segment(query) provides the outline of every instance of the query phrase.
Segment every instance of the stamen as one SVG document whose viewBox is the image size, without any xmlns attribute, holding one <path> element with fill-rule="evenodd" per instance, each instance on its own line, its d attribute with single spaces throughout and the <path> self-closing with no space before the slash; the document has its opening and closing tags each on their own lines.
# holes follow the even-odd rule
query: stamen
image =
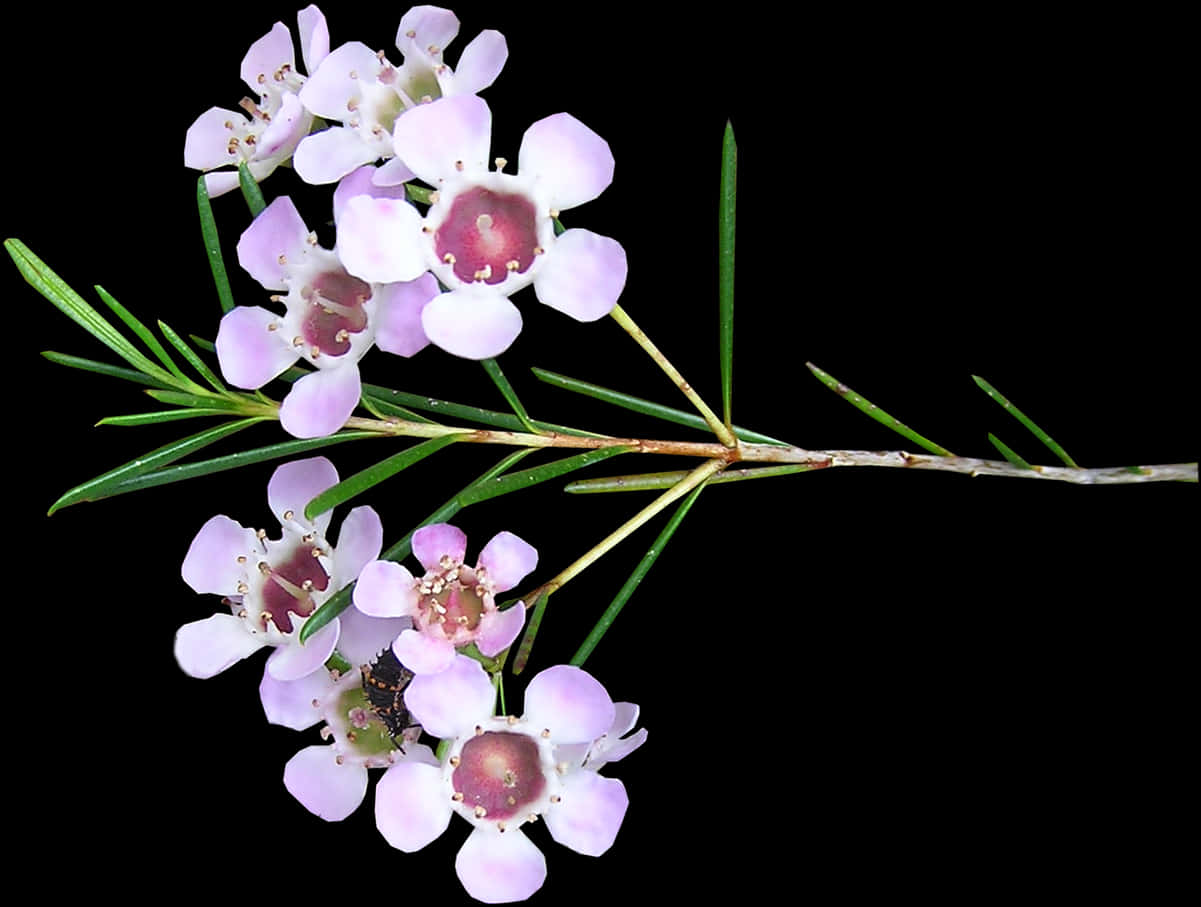
<svg viewBox="0 0 1201 907">
<path fill-rule="evenodd" d="M 487 814 L 487 810 L 483 806 L 477 805 L 474 809 L 474 815 L 478 818 L 484 818 Z"/>
<path fill-rule="evenodd" d="M 495 165 L 498 172 L 503 170 L 503 168 L 508 164 L 507 159 L 498 156 L 495 160 Z"/>
<path fill-rule="evenodd" d="M 450 765 L 456 767 L 460 764 L 461 760 L 460 756 L 455 755 L 450 757 L 449 761 Z"/>
<path fill-rule="evenodd" d="M 290 509 L 283 512 L 283 519 L 286 521 L 291 521 L 294 516 L 294 511 Z"/>
<path fill-rule="evenodd" d="M 452 800 L 458 802 L 462 802 L 464 799 L 464 794 L 456 790 L 452 795 Z"/>
</svg>

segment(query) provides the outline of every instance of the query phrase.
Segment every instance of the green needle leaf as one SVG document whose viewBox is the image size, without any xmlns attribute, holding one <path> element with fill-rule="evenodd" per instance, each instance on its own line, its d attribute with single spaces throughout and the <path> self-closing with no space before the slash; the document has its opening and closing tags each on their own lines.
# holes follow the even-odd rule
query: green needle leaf
<svg viewBox="0 0 1201 907">
<path fill-rule="evenodd" d="M 83 501 L 95 500 L 109 496 L 109 487 L 167 465 L 199 449 L 263 420 L 258 418 L 251 418 L 226 423 L 161 447 L 145 455 L 107 472 L 67 491 L 49 508 L 48 515 L 64 507 Z"/>
<path fill-rule="evenodd" d="M 478 484 L 460 494 L 460 501 L 464 506 L 523 489 L 561 476 L 633 449 L 627 446 L 613 446 L 563 458 L 551 463 L 501 477 L 484 484 Z"/>
<path fill-rule="evenodd" d="M 489 358 L 481 361 L 484 368 L 513 410 L 523 427 L 531 433 L 540 433 L 538 429 L 531 421 L 524 407 L 521 403 L 510 383 L 504 374 L 495 358 Z"/>
<path fill-rule="evenodd" d="M 95 425 L 135 426 L 181 420 L 191 418 L 216 415 L 223 416 L 228 415 L 228 410 L 212 408 L 206 409 L 185 409 L 168 410 L 109 417 L 99 420 Z"/>
<path fill-rule="evenodd" d="M 194 394 L 176 391 L 151 389 L 146 391 L 147 395 L 161 402 L 177 406 L 189 408 L 212 408 L 225 410 L 231 412 L 237 412 L 241 410 L 241 403 L 235 399 L 212 396 L 205 394 Z"/>
<path fill-rule="evenodd" d="M 662 490 L 672 487 L 688 475 L 690 471 L 671 471 L 576 480 L 563 487 L 565 492 L 580 494 L 651 490 Z M 813 471 L 815 467 L 805 464 L 788 464 L 775 466 L 726 470 L 709 479 L 707 484 L 722 484 L 781 475 L 786 475 Z"/>
<path fill-rule="evenodd" d="M 385 420 L 390 417 L 427 424 L 438 424 L 433 421 L 415 412 L 391 402 L 363 392 L 360 403 L 378 419 Z"/>
<path fill-rule="evenodd" d="M 163 321 L 159 319 L 158 326 L 169 342 L 182 354 L 187 362 L 218 392 L 224 393 L 227 389 L 211 370 L 187 344 L 184 340 Z"/>
<path fill-rule="evenodd" d="M 867 400 L 808 361 L 806 365 L 822 383 L 845 399 L 858 409 L 877 421 L 920 446 L 927 451 L 940 456 L 955 456 L 949 451 L 919 434 Z"/>
<path fill-rule="evenodd" d="M 1034 469 L 1030 464 L 1013 451 L 992 433 L 988 433 L 988 439 L 997 449 L 1008 462 L 1024 469 Z"/>
<path fill-rule="evenodd" d="M 239 182 L 240 188 L 253 217 L 257 217 L 267 206 L 261 188 L 250 172 L 248 165 L 243 159 L 238 166 Z"/>
<path fill-rule="evenodd" d="M 534 592 L 526 604 L 532 607 L 532 613 L 528 620 L 514 659 L 512 669 L 515 676 L 521 674 L 527 664 L 533 643 L 543 618 L 551 593 L 540 589 Z"/>
<path fill-rule="evenodd" d="M 731 123 L 727 121 L 723 138 L 719 206 L 719 248 L 718 259 L 719 281 L 719 348 L 724 424 L 731 429 L 734 291 L 737 148 Z"/>
<path fill-rule="evenodd" d="M 701 484 L 694 489 L 681 503 L 669 521 L 605 611 L 568 664 L 582 666 L 597 644 L 607 631 L 639 584 L 646 575 L 674 534 L 706 484 Z"/>
<path fill-rule="evenodd" d="M 108 306 L 146 345 L 172 374 L 188 385 L 194 384 L 183 373 L 171 358 L 167 352 L 146 326 L 100 286 L 96 285 L 94 289 L 101 298 Z"/>
<path fill-rule="evenodd" d="M 1075 468 L 1079 468 L 1078 464 L 1068 455 L 1066 451 L 1045 432 L 983 378 L 973 375 L 973 381 L 995 401 L 1011 414 L 1057 456 L 1065 465 Z"/>
<path fill-rule="evenodd" d="M 415 202 L 428 205 L 431 204 L 431 196 L 434 190 L 410 183 L 406 183 L 405 188 L 408 199 Z"/>
<path fill-rule="evenodd" d="M 231 311 L 235 305 L 220 246 L 220 240 L 207 190 L 204 175 L 198 178 L 197 200 L 202 236 L 223 314 Z"/>
<path fill-rule="evenodd" d="M 60 353 L 53 351 L 43 351 L 41 355 L 52 362 L 66 366 L 131 381 L 148 386 L 166 388 L 175 386 L 156 377 L 146 375 L 141 372 L 90 359 Z"/>
<path fill-rule="evenodd" d="M 307 504 L 304 511 L 306 518 L 310 520 L 340 504 L 346 502 L 459 439 L 457 434 L 430 439 L 410 447 L 379 462 L 345 479 L 318 495 Z"/>
<path fill-rule="evenodd" d="M 591 397 L 627 409 L 677 424 L 709 432 L 709 427 L 701 416 L 669 407 L 627 394 L 535 367 L 531 369 L 538 379 L 561 389 Z M 788 446 L 785 442 L 733 425 L 732 430 L 739 439 L 753 443 L 761 443 Z"/>
<path fill-rule="evenodd" d="M 447 521 L 457 514 L 465 506 L 460 500 L 460 496 L 472 487 L 489 482 L 531 453 L 533 449 L 522 449 L 509 454 L 422 521 L 399 541 L 381 554 L 380 559 L 400 562 L 411 554 L 411 539 L 416 530 L 424 526 Z M 300 639 L 302 644 L 351 605 L 354 582 L 334 594 L 314 612 L 301 630 Z"/>
</svg>

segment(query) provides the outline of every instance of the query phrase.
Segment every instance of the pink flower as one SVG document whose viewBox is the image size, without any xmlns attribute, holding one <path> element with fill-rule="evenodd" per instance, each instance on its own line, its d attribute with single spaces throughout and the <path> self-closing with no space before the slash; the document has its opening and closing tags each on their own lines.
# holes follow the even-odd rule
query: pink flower
<svg viewBox="0 0 1201 907">
<path fill-rule="evenodd" d="M 246 162 L 255 181 L 260 181 L 291 157 L 298 144 L 311 128 L 313 117 L 301 104 L 298 93 L 305 80 L 296 69 L 291 33 L 282 23 L 277 22 L 270 32 L 252 45 L 241 63 L 241 78 L 259 98 L 257 103 L 248 98 L 239 105 L 252 116 L 214 106 L 198 118 L 187 131 L 184 155 L 186 167 L 207 171 Z M 312 73 L 329 52 L 329 34 L 324 16 L 314 4 L 297 13 L 304 71 Z M 205 175 L 207 194 L 215 197 L 238 186 L 237 170 L 225 170 Z"/>
<path fill-rule="evenodd" d="M 332 516 L 329 511 L 308 522 L 302 512 L 310 499 L 338 482 L 338 474 L 328 459 L 318 457 L 284 464 L 276 469 L 268 485 L 268 502 L 282 529 L 279 540 L 269 539 L 265 530 L 254 531 L 221 514 L 208 520 L 192 541 L 181 569 L 183 580 L 198 593 L 221 595 L 231 611 L 183 625 L 176 634 L 175 655 L 182 669 L 192 677 L 212 677 L 266 645 L 276 647 L 267 662 L 267 673 L 276 681 L 295 681 L 319 670 L 338 644 L 341 626 L 336 618 L 301 645 L 299 641 L 300 630 L 319 605 L 357 577 L 364 565 L 378 557 L 382 544 L 382 526 L 374 509 L 364 506 L 353 509 L 342 523 L 336 548 L 325 536 Z"/>
<path fill-rule="evenodd" d="M 482 31 L 461 53 L 456 72 L 443 62 L 443 52 L 458 33 L 459 21 L 451 11 L 429 5 L 410 8 L 401 20 L 395 44 L 405 60 L 399 68 L 361 42 L 350 42 L 334 50 L 314 73 L 299 94 L 305 108 L 327 120 L 344 123 L 307 136 L 298 146 L 294 162 L 298 175 L 308 183 L 322 184 L 336 181 L 359 166 L 393 158 L 392 131 L 396 120 L 425 101 L 458 94 L 474 94 L 493 83 L 508 57 L 504 36 L 493 30 Z M 413 177 L 400 159 L 393 159 L 375 175 L 378 185 L 398 185 Z"/>
<path fill-rule="evenodd" d="M 377 827 L 391 845 L 407 852 L 416 851 L 440 836 L 456 812 L 475 827 L 456 857 L 456 873 L 469 894 L 482 902 L 497 903 L 526 899 L 542 886 L 547 872 L 544 854 L 522 833 L 521 824 L 543 818 L 553 839 L 580 853 L 598 857 L 615 841 L 629 802 L 623 783 L 580 768 L 562 757 L 560 747 L 592 743 L 614 725 L 616 709 L 605 689 L 587 672 L 564 664 L 542 671 L 528 684 L 523 717 L 493 717 L 494 690 L 487 674 L 476 661 L 459 655 L 444 674 L 414 678 L 404 696 L 407 707 L 428 733 L 451 742 L 441 766 L 411 761 L 389 768 L 377 785 L 375 809 Z"/>
<path fill-rule="evenodd" d="M 353 593 L 354 606 L 364 613 L 376 617 L 410 617 L 414 628 L 402 631 L 393 644 L 394 653 L 405 667 L 417 674 L 435 674 L 452 665 L 457 648 L 473 642 L 485 656 L 495 656 L 514 642 L 524 623 L 524 605 L 519 602 L 502 612 L 496 605 L 495 595 L 515 587 L 537 564 L 537 550 L 512 533 L 502 532 L 493 537 L 480 553 L 476 567 L 465 566 L 466 534 L 450 524 L 434 524 L 418 530 L 412 537 L 412 552 L 427 571 L 419 581 L 399 563 L 379 560 L 365 566 Z"/>
<path fill-rule="evenodd" d="M 522 328 L 522 315 L 507 297 L 531 283 L 539 301 L 580 321 L 592 321 L 610 313 L 624 287 L 627 269 L 625 252 L 617 241 L 583 229 L 570 229 L 555 237 L 554 218 L 561 212 L 597 197 L 611 182 L 615 164 L 607 142 L 566 112 L 535 122 L 523 136 L 516 175 L 503 173 L 504 160 L 497 158 L 497 171 L 488 171 L 492 116 L 485 102 L 474 96 L 456 96 L 416 108 L 396 121 L 393 139 L 395 154 L 419 177 L 438 190 L 424 220 L 412 206 L 397 200 L 363 196 L 347 199 L 339 225 L 338 252 L 349 273 L 368 281 L 410 280 L 428 268 L 449 291 L 435 298 L 422 311 L 423 330 L 433 343 L 454 354 L 473 359 L 491 358 L 509 347 Z"/>
<path fill-rule="evenodd" d="M 272 298 L 283 303 L 287 311 L 282 317 L 263 307 L 236 307 L 222 318 L 216 341 L 217 360 L 226 379 L 240 388 L 256 389 L 273 380 L 302 356 L 317 370 L 297 380 L 281 404 L 280 423 L 287 432 L 301 438 L 327 436 L 343 426 L 359 402 L 361 390 L 358 361 L 374 343 L 389 352 L 409 357 L 429 343 L 420 326 L 420 311 L 438 293 L 435 279 L 427 273 L 412 280 L 384 285 L 370 284 L 349 275 L 333 253 L 318 246 L 289 197 L 278 197 L 244 230 L 237 247 L 239 262 L 266 289 L 287 291 L 286 295 Z"/>
</svg>

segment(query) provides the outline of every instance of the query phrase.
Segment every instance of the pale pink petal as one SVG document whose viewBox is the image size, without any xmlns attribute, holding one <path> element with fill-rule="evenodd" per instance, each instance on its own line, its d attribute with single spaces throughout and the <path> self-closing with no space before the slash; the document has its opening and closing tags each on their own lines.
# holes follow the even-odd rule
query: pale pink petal
<svg viewBox="0 0 1201 907">
<path fill-rule="evenodd" d="M 445 831 L 452 815 L 451 800 L 443 786 L 440 767 L 418 761 L 406 760 L 388 769 L 379 780 L 375 794 L 375 817 L 378 830 L 391 846 L 406 852 L 414 852 L 429 844 Z"/>
<path fill-rule="evenodd" d="M 491 85 L 500 73 L 507 59 L 508 52 L 506 40 L 500 32 L 493 30 L 486 30 L 477 35 L 463 50 L 454 69 L 454 90 L 456 94 L 474 94 Z"/>
<path fill-rule="evenodd" d="M 222 171 L 213 173 L 208 173 L 204 175 L 206 191 L 210 198 L 215 198 L 239 187 L 239 177 L 237 172 Z"/>
<path fill-rule="evenodd" d="M 439 674 L 447 669 L 456 656 L 454 645 L 447 639 L 411 629 L 406 629 L 398 635 L 392 645 L 393 651 L 400 663 L 417 675 Z"/>
<path fill-rule="evenodd" d="M 237 245 L 237 256 L 242 267 L 265 288 L 273 290 L 285 290 L 288 273 L 287 262 L 292 259 L 299 260 L 306 248 L 309 231 L 290 198 L 282 196 L 272 201 L 242 234 Z"/>
<path fill-rule="evenodd" d="M 524 625 L 525 608 L 523 603 L 519 602 L 504 611 L 487 612 L 481 619 L 477 636 L 475 642 L 482 655 L 493 657 L 512 644 Z"/>
<path fill-rule="evenodd" d="M 327 671 L 316 671 L 302 678 L 291 681 L 276 680 L 265 668 L 259 689 L 260 699 L 268 722 L 297 730 L 303 730 L 317 723 L 320 718 L 320 713 L 313 702 L 322 698 L 332 689 L 333 683 Z"/>
<path fill-rule="evenodd" d="M 544 854 L 517 828 L 502 833 L 490 826 L 477 826 L 459 851 L 455 864 L 456 872 L 467 893 L 477 900 L 487 903 L 503 903 L 525 900 L 535 893 L 545 881 L 547 870 Z"/>
<path fill-rule="evenodd" d="M 626 738 L 618 739 L 614 742 L 603 747 L 595 754 L 595 758 L 589 759 L 588 768 L 595 770 L 608 763 L 618 761 L 640 747 L 646 740 L 649 732 L 644 728 Z"/>
<path fill-rule="evenodd" d="M 485 568 L 495 592 L 504 592 L 516 586 L 526 576 L 536 568 L 538 557 L 536 549 L 511 532 L 503 531 L 494 536 L 479 554 L 478 565 Z"/>
<path fill-rule="evenodd" d="M 247 632 L 244 621 L 229 614 L 216 614 L 204 620 L 188 623 L 179 628 L 175 637 L 174 654 L 182 670 L 190 676 L 198 678 L 211 678 L 261 648 L 265 643 L 260 636 L 255 636 Z"/>
<path fill-rule="evenodd" d="M 422 527 L 413 533 L 411 541 L 411 551 L 426 570 L 440 569 L 440 561 L 443 556 L 448 556 L 454 561 L 462 563 L 466 557 L 467 537 L 463 531 L 448 523 L 439 523 Z"/>
<path fill-rule="evenodd" d="M 435 56 L 446 48 L 458 34 L 460 23 L 454 13 L 446 9 L 428 5 L 411 7 L 401 19 L 396 38 L 396 47 L 404 53 L 410 42 L 427 53 Z"/>
<path fill-rule="evenodd" d="M 312 74 L 329 53 L 329 34 L 326 19 L 315 3 L 299 11 L 297 16 L 300 47 L 306 73 Z"/>
<path fill-rule="evenodd" d="M 380 198 L 361 195 L 348 199 L 338 220 L 337 254 L 349 273 L 369 282 L 386 283 L 415 280 L 428 270 L 421 238 L 421 218 L 413 206 L 401 199 Z"/>
<path fill-rule="evenodd" d="M 448 352 L 465 358 L 478 360 L 495 357 L 508 348 L 520 333 L 523 320 L 518 309 L 504 296 L 494 291 L 482 288 L 469 287 L 441 294 L 433 299 L 422 311 L 422 327 L 431 341 Z"/>
<path fill-rule="evenodd" d="M 432 103 L 418 105 L 397 118 L 393 133 L 393 146 L 395 153 L 419 178 L 433 186 L 459 173 L 486 171 L 491 135 L 491 113 L 486 103 L 474 94 L 440 98 Z"/>
<path fill-rule="evenodd" d="M 602 685 L 591 675 L 579 668 L 567 665 L 559 665 L 546 669 L 535 676 L 526 689 L 524 718 L 539 728 L 549 729 L 555 742 L 574 743 L 594 740 L 612 726 L 615 714 L 614 704 Z"/>
<path fill-rule="evenodd" d="M 272 327 L 280 322 L 279 316 L 262 307 L 237 306 L 222 316 L 215 343 L 218 363 L 224 378 L 236 387 L 247 389 L 258 389 L 282 373 L 297 360 L 297 352 Z"/>
<path fill-rule="evenodd" d="M 284 783 L 287 790 L 310 812 L 328 821 L 340 821 L 350 816 L 363 800 L 368 784 L 368 771 L 364 765 L 352 762 L 338 763 L 335 748 L 329 745 L 314 745 L 301 750 L 286 763 L 284 771 Z"/>
<path fill-rule="evenodd" d="M 207 520 L 192 541 L 182 565 L 181 572 L 183 580 L 195 591 L 203 594 L 236 595 L 238 583 L 245 575 L 245 567 L 236 560 L 254 548 L 256 540 L 255 533 L 226 516 L 218 515 Z"/>
<path fill-rule="evenodd" d="M 360 94 L 358 79 L 373 80 L 380 69 L 380 61 L 368 46 L 359 42 L 349 42 L 332 51 L 309 76 L 299 93 L 302 104 L 313 113 L 328 120 L 343 121 L 349 117 L 348 102 Z"/>
<path fill-rule="evenodd" d="M 366 144 L 355 130 L 346 127 L 334 126 L 305 136 L 299 143 L 293 157 L 293 165 L 300 178 L 309 184 L 318 185 L 335 182 L 358 167 L 376 161 L 379 152 Z"/>
<path fill-rule="evenodd" d="M 611 738 L 618 738 L 630 731 L 636 725 L 641 710 L 637 704 L 626 702 L 616 702 L 614 723 L 606 734 Z"/>
<path fill-rule="evenodd" d="M 274 80 L 274 73 L 286 64 L 294 68 L 294 53 L 292 39 L 289 29 L 280 22 L 276 22 L 271 31 L 251 45 L 241 63 L 240 74 L 244 82 L 257 94 L 263 94 L 263 84 Z"/>
<path fill-rule="evenodd" d="M 495 697 L 495 691 L 489 676 L 478 662 L 465 656 L 456 655 L 450 666 L 441 673 L 415 676 L 404 692 L 404 702 L 415 720 L 432 736 L 443 738 L 456 737 L 471 731 L 480 720 L 491 715 Z"/>
<path fill-rule="evenodd" d="M 372 177 L 374 184 L 380 189 L 389 188 L 403 192 L 402 184 L 415 179 L 415 175 L 400 158 L 392 158 L 378 167 Z M 402 197 L 400 194 L 395 197 Z M 383 194 L 378 192 L 373 194 Z"/>
<path fill-rule="evenodd" d="M 285 463 L 276 468 L 269 481 L 267 492 L 268 504 L 271 511 L 281 523 L 294 520 L 303 525 L 310 525 L 324 534 L 332 515 L 328 510 L 310 522 L 304 515 L 304 507 L 315 497 L 339 482 L 338 472 L 332 463 L 323 455 Z"/>
<path fill-rule="evenodd" d="M 600 856 L 614 843 L 628 806 L 628 795 L 621 781 L 603 777 L 591 771 L 570 772 L 562 781 L 561 801 L 551 806 L 543 815 L 553 839 L 583 855 Z"/>
<path fill-rule="evenodd" d="M 333 582 L 332 589 L 336 591 L 356 579 L 364 567 L 379 556 L 382 548 L 383 532 L 381 520 L 375 510 L 369 506 L 362 506 L 352 509 L 341 524 L 333 557 Z"/>
<path fill-rule="evenodd" d="M 269 126 L 261 135 L 255 148 L 257 157 L 264 158 L 281 153 L 286 157 L 307 132 L 311 124 L 311 120 L 295 94 L 289 93 L 282 97 L 280 110 L 276 112 Z"/>
<path fill-rule="evenodd" d="M 518 157 L 518 172 L 524 178 L 533 178 L 538 181 L 551 206 L 564 211 L 595 198 L 613 181 L 614 159 L 608 143 L 591 129 L 569 114 L 559 113 L 537 121 L 524 134 Z"/>
<path fill-rule="evenodd" d="M 338 640 L 340 629 L 339 620 L 335 619 L 318 631 L 303 645 L 296 643 L 279 646 L 268 659 L 267 670 L 275 679 L 283 681 L 297 680 L 323 668 L 325 662 L 333 652 Z"/>
<path fill-rule="evenodd" d="M 357 363 L 349 363 L 333 368 L 321 369 L 298 380 L 281 404 L 279 415 L 280 424 L 288 433 L 298 438 L 323 437 L 332 434 L 342 427 L 350 417 L 358 403 L 361 395 L 361 382 Z"/>
<path fill-rule="evenodd" d="M 355 608 L 348 608 L 339 617 L 341 631 L 337 649 L 352 665 L 359 666 L 369 663 L 390 646 L 398 634 L 410 627 L 412 622 L 409 618 L 383 618 L 369 617 Z"/>
<path fill-rule="evenodd" d="M 230 139 L 234 134 L 231 128 L 225 125 L 246 127 L 247 121 L 243 114 L 214 106 L 198 117 L 188 129 L 185 138 L 184 165 L 193 169 L 205 170 L 237 162 L 238 158 L 237 152 L 230 150 Z"/>
<path fill-rule="evenodd" d="M 557 238 L 534 282 L 534 288 L 539 301 L 582 322 L 597 320 L 612 311 L 624 287 L 627 275 L 627 260 L 623 247 L 613 239 L 582 229 L 570 229 Z"/>
<path fill-rule="evenodd" d="M 363 566 L 352 594 L 352 599 L 356 609 L 366 615 L 382 618 L 393 618 L 415 615 L 418 598 L 414 578 L 404 566 L 391 561 L 378 560 Z"/>
<path fill-rule="evenodd" d="M 381 349 L 387 352 L 407 357 L 414 355 L 430 343 L 422 325 L 421 314 L 427 304 L 439 294 L 437 279 L 428 272 L 414 281 L 385 284 L 376 291 L 375 343 Z"/>
<path fill-rule="evenodd" d="M 336 223 L 341 219 L 341 215 L 346 203 L 349 199 L 358 195 L 367 195 L 375 197 L 405 199 L 405 190 L 403 185 L 394 186 L 377 184 L 373 178 L 382 168 L 367 165 L 357 168 L 341 179 L 334 193 L 334 218 Z"/>
</svg>

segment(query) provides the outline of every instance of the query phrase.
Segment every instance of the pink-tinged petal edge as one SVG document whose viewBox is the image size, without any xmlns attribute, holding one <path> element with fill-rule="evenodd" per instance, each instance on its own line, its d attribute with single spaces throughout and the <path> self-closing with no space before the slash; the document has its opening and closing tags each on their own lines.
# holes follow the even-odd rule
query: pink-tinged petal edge
<svg viewBox="0 0 1201 907">
<path fill-rule="evenodd" d="M 552 207 L 565 211 L 595 198 L 613 181 L 614 159 L 608 143 L 596 133 L 570 114 L 559 113 L 535 122 L 525 133 L 519 150 L 518 167 L 520 176 L 537 180 Z"/>
<path fill-rule="evenodd" d="M 299 379 L 281 403 L 279 414 L 280 426 L 296 438 L 316 438 L 331 435 L 344 425 L 358 404 L 361 394 L 361 381 L 357 363 L 346 363 L 337 367 L 318 370 Z"/>
<path fill-rule="evenodd" d="M 396 618 L 415 615 L 418 598 L 414 576 L 402 565 L 391 561 L 377 560 L 363 566 L 352 594 L 353 604 L 358 611 L 369 616 L 379 618 Z"/>
<path fill-rule="evenodd" d="M 525 613 L 524 603 L 519 602 L 503 611 L 496 611 L 485 613 L 481 620 L 478 634 L 475 641 L 480 653 L 488 657 L 494 657 L 514 642 L 524 625 Z"/>
<path fill-rule="evenodd" d="M 451 664 L 456 657 L 455 646 L 447 639 L 411 629 L 406 629 L 398 635 L 392 645 L 393 652 L 401 664 L 417 675 L 429 675 L 443 673 Z"/>
<path fill-rule="evenodd" d="M 294 347 L 282 340 L 278 332 L 270 328 L 280 320 L 276 314 L 262 307 L 238 306 L 226 313 L 220 321 L 215 346 L 221 373 L 230 384 L 243 389 L 258 389 L 280 374 L 295 362 L 298 356 Z"/>
<path fill-rule="evenodd" d="M 495 592 L 504 592 L 516 586 L 531 572 L 536 568 L 538 561 L 537 551 L 528 543 L 511 532 L 503 531 L 494 536 L 485 546 L 478 559 L 478 565 L 485 568 L 489 579 Z"/>
<path fill-rule="evenodd" d="M 338 763 L 335 748 L 330 745 L 314 745 L 302 749 L 285 764 L 284 783 L 286 788 L 308 811 L 327 821 L 340 821 L 350 816 L 362 802 L 368 785 L 368 771 L 364 765 L 353 762 Z"/>
<path fill-rule="evenodd" d="M 604 777 L 590 771 L 579 771 L 568 774 L 563 780 L 563 788 L 560 802 L 551 806 L 543 815 L 549 831 L 557 842 L 579 853 L 590 856 L 599 856 L 611 847 L 620 828 L 629 803 L 628 795 L 621 781 Z"/>
<path fill-rule="evenodd" d="M 420 179 L 435 187 L 462 172 L 482 172 L 487 170 L 491 131 L 491 113 L 485 101 L 474 95 L 459 95 L 444 98 L 412 108 L 397 118 L 393 133 L 393 146 L 395 153 Z"/>
<path fill-rule="evenodd" d="M 279 646 L 269 658 L 267 664 L 267 670 L 276 680 L 287 681 L 297 680 L 323 668 L 325 663 L 336 646 L 340 630 L 339 622 L 336 618 L 315 634 L 303 645 L 296 642 Z"/>
<path fill-rule="evenodd" d="M 407 760 L 388 769 L 378 781 L 375 796 L 375 813 L 377 828 L 390 845 L 405 852 L 413 852 L 422 848 L 440 836 L 448 826 L 452 814 L 451 801 L 443 787 L 440 767 Z"/>
<path fill-rule="evenodd" d="M 321 698 L 332 688 L 333 682 L 327 672 L 318 671 L 294 681 L 279 681 L 265 670 L 259 688 L 260 700 L 269 723 L 280 725 L 295 730 L 304 730 L 318 722 L 320 714 L 313 702 Z"/>
<path fill-rule="evenodd" d="M 314 497 L 338 483 L 339 475 L 332 462 L 323 455 L 285 463 L 276 468 L 268 482 L 267 497 L 270 510 L 281 523 L 285 523 L 285 514 L 290 514 L 290 519 L 308 525 L 304 515 L 304 508 Z M 311 525 L 324 533 L 333 514 L 328 510 L 312 521 Z"/>
<path fill-rule="evenodd" d="M 202 594 L 236 595 L 238 583 L 245 573 L 245 567 L 236 560 L 254 547 L 255 535 L 253 531 L 242 526 L 227 516 L 217 515 L 206 521 L 192 541 L 181 567 L 182 579 L 195 591 Z"/>
<path fill-rule="evenodd" d="M 612 726 L 615 715 L 615 706 L 602 685 L 592 675 L 577 667 L 566 665 L 558 665 L 539 672 L 528 685 L 525 695 L 525 718 L 538 727 L 549 729 L 555 742 L 576 743 L 594 740 Z"/>
<path fill-rule="evenodd" d="M 628 273 L 625 249 L 615 240 L 583 229 L 570 229 L 557 238 L 534 282 L 535 294 L 540 302 L 582 322 L 595 321 L 610 313 L 624 289 Z"/>
<path fill-rule="evenodd" d="M 291 199 L 282 195 L 271 202 L 242 234 L 236 247 L 239 264 L 266 289 L 281 290 L 286 289 L 286 279 L 289 272 L 289 261 L 298 260 L 305 251 L 309 231 Z"/>
<path fill-rule="evenodd" d="M 174 648 L 175 657 L 182 670 L 190 676 L 203 679 L 212 677 L 261 648 L 265 644 L 262 639 L 247 632 L 243 621 L 229 614 L 216 614 L 206 619 L 185 624 L 176 633 Z"/>
<path fill-rule="evenodd" d="M 430 341 L 451 354 L 474 360 L 493 358 L 508 349 L 520 334 L 523 323 L 520 311 L 506 296 L 493 290 L 479 288 L 472 286 L 441 294 L 429 302 L 422 311 L 422 327 Z"/>
<path fill-rule="evenodd" d="M 375 343 L 380 349 L 393 354 L 410 357 L 426 347 L 430 343 L 422 324 L 422 311 L 440 293 L 436 279 L 432 273 L 427 272 L 414 281 L 390 283 L 380 287 L 374 295 L 377 302 Z"/>
<path fill-rule="evenodd" d="M 382 522 L 374 509 L 369 506 L 362 506 L 352 509 L 340 526 L 333 557 L 333 571 L 334 589 L 338 590 L 356 579 L 366 565 L 376 559 L 382 551 L 383 531 Z"/>
<path fill-rule="evenodd" d="M 452 560 L 462 563 L 466 556 L 467 536 L 463 531 L 448 523 L 438 523 L 423 527 L 414 532 L 411 541 L 411 551 L 426 570 L 440 569 L 440 559 L 444 556 L 450 556 Z"/>
<path fill-rule="evenodd" d="M 535 893 L 545 881 L 547 870 L 544 854 L 518 828 L 502 833 L 490 826 L 477 826 L 457 854 L 455 863 L 456 873 L 467 892 L 475 899 L 488 903 L 502 903 L 525 900 Z"/>
<path fill-rule="evenodd" d="M 456 655 L 450 666 L 439 674 L 416 676 L 405 690 L 404 699 L 406 706 L 414 718 L 432 736 L 443 738 L 456 737 L 470 730 L 480 719 L 491 715 L 496 694 L 488 675 L 479 663 L 465 656 Z"/>
</svg>

